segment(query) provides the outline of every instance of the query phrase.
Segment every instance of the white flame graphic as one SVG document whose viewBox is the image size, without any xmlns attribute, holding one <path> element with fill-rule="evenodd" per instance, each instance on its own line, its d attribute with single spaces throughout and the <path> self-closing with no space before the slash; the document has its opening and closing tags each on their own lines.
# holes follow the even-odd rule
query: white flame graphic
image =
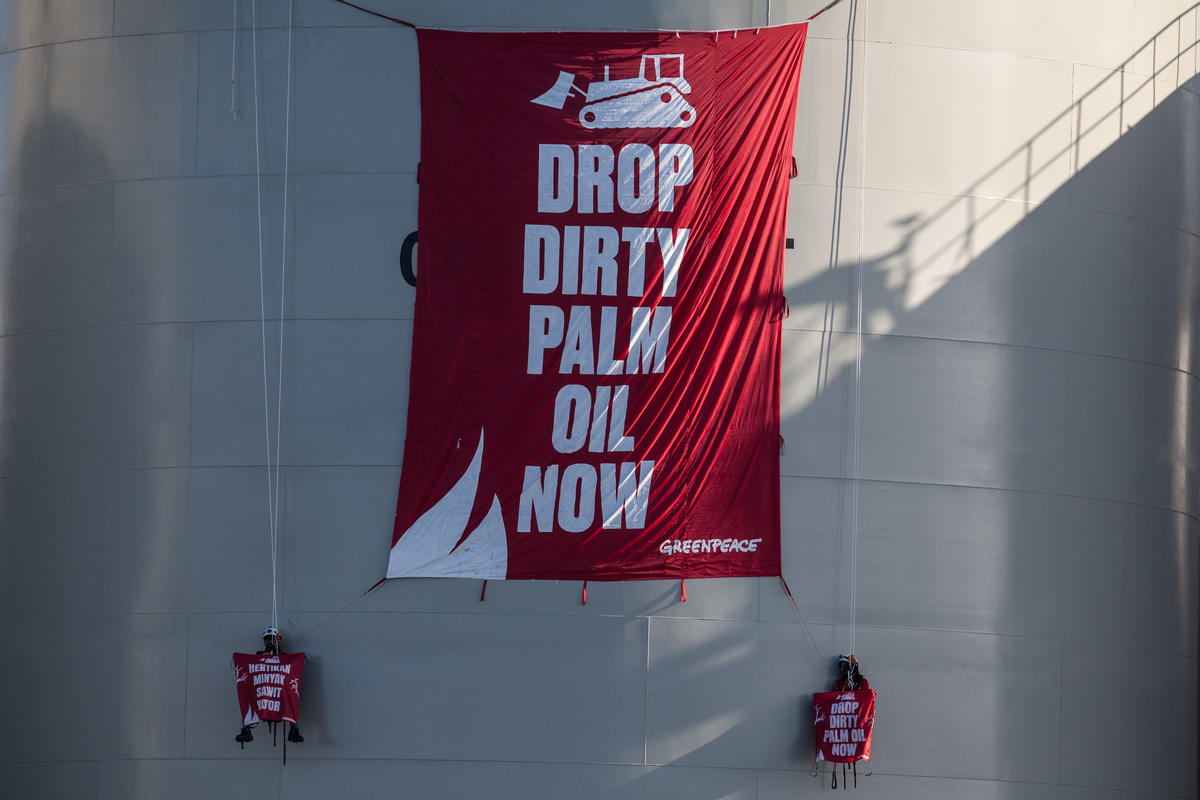
<svg viewBox="0 0 1200 800">
<path fill-rule="evenodd" d="M 473 459 L 460 479 L 445 495 L 409 527 L 392 548 L 386 578 L 409 577 L 459 577 L 493 579 L 505 579 L 507 570 L 507 537 L 498 496 L 494 496 L 487 515 L 459 546 L 454 547 L 465 531 L 476 499 L 484 445 L 484 433 L 482 429 Z"/>
</svg>

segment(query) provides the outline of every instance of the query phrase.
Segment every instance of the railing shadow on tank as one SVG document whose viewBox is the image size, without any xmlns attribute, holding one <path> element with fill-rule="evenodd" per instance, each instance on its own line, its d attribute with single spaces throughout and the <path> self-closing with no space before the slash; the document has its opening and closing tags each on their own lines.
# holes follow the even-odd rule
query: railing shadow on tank
<svg viewBox="0 0 1200 800">
<path fill-rule="evenodd" d="M 1010 345 L 1065 359 L 1070 354 L 1119 358 L 1194 376 L 1191 316 L 1197 304 L 1196 283 L 1179 275 L 1178 304 L 1164 326 L 1179 331 L 1177 349 L 1164 356 L 1089 345 L 1075 336 L 999 327 L 981 336 L 966 325 L 950 336 L 919 320 L 923 315 L 968 314 L 958 283 L 993 280 L 988 267 L 1012 270 L 1009 279 L 974 292 L 998 306 L 998 320 L 1045 287 L 1044 276 L 1066 268 L 1053 260 L 1090 242 L 1091 228 L 1060 229 L 1063 215 L 1109 210 L 1086 199 L 1093 188 L 1102 186 L 1110 199 L 1138 186 L 1126 165 L 1144 163 L 1165 149 L 1186 152 L 1188 130 L 1172 120 L 1199 92 L 1200 2 L 1188 8 L 1011 153 L 934 211 L 900 213 L 888 224 L 895 229 L 893 244 L 862 259 L 864 307 L 863 373 L 868 385 L 893 356 L 883 337 L 947 342 L 949 346 Z M 1096 532 L 1080 525 L 1061 533 L 1055 502 L 1071 503 L 1079 493 L 1064 485 L 1069 406 L 1043 410 L 1050 424 L 1022 427 L 1048 374 L 1035 365 L 1002 366 L 992 385 L 997 430 L 1023 432 L 1013 451 L 992 456 L 988 473 L 954 477 L 947 471 L 926 479 L 933 500 L 945 491 L 1024 492 L 1034 499 L 1026 504 L 984 503 L 971 508 L 978 518 L 957 521 L 998 532 L 964 542 L 934 533 L 911 559 L 898 552 L 891 527 L 937 520 L 904 509 L 910 520 L 861 518 L 857 622 L 860 626 L 1022 636 L 1061 659 L 1059 642 L 1069 636 L 1072 580 L 1029 565 L 1053 550 L 1062 554 Z M 793 313 L 784 323 L 784 428 L 815 435 L 833 425 L 843 432 L 839 454 L 813 470 L 790 470 L 784 458 L 783 477 L 832 479 L 848 494 L 854 388 L 855 286 L 858 257 L 841 244 L 842 190 L 837 186 L 828 269 L 786 289 Z M 897 679 L 895 665 L 869 670 L 873 686 L 885 697 L 876 738 L 877 775 L 868 780 L 883 792 L 888 776 L 912 774 L 913 767 L 890 756 L 907 730 L 944 730 L 940 747 L 948 764 L 961 749 L 967 762 L 936 774 L 1011 779 L 1001 761 L 1013 739 L 1030 738 L 1040 722 L 982 691 L 975 702 L 976 718 L 945 721 L 945 705 L 925 711 L 918 701 L 959 691 L 933 663 Z M 679 742 L 669 766 L 746 765 L 765 730 L 795 730 L 789 762 L 776 764 L 768 752 L 760 756 L 807 787 L 814 741 L 803 721 L 812 703 L 803 691 L 785 708 L 788 722 L 779 727 L 761 720 L 779 712 L 772 705 L 744 708 L 745 694 L 730 691 L 728 704 L 701 704 L 674 715 L 674 725 L 649 737 Z M 798 623 L 793 634 L 799 661 L 788 668 L 797 688 L 827 689 L 836 652 L 847 647 L 848 497 L 836 498 L 835 561 L 803 573 L 833 576 L 809 586 L 797 574 L 812 548 L 803 522 L 784 517 L 785 567 L 802 610 L 831 605 L 822 592 L 835 597 L 833 614 L 809 613 L 829 663 L 820 665 Z M 669 655 L 653 654 L 653 672 L 707 687 L 760 675 L 764 651 L 732 631 Z M 1019 674 L 1029 654 L 979 642 L 996 673 Z M 1164 435 L 1181 448 L 1192 438 L 1187 402 L 1177 403 Z M 1061 455 L 1042 471 L 1022 446 L 1035 446 L 1044 432 Z M 1195 510 L 1195 489 L 1162 496 L 1162 506 L 1182 514 Z M 1060 275 L 1059 294 L 1037 307 L 1049 315 L 1079 287 Z M 924 607 L 919 621 L 891 608 L 895 596 Z M 849 102 L 845 103 L 837 176 L 844 176 Z M 819 343 L 797 358 L 788 333 L 805 335 Z M 1069 778 L 1026 767 L 1023 779 L 1055 783 Z M 1145 219 L 1144 224 L 1189 237 L 1188 219 L 1175 226 Z M 1165 771 L 1154 791 L 1179 791 L 1178 776 Z M 821 445 L 802 436 L 785 442 L 792 453 Z M 867 470 L 863 484 L 892 483 L 881 470 Z M 1188 178 L 1170 196 L 1187 205 Z M 864 418 L 863 439 L 883 431 Z M 957 398 L 945 397 L 943 412 L 952 419 Z M 797 325 L 797 310 L 824 324 Z M 1046 580 L 1015 584 L 1017 571 Z M 1096 291 L 1120 292 L 1118 279 Z M 1130 272 L 1141 266 L 1130 245 Z M 649 786 L 654 771 L 631 783 Z M 852 68 L 848 62 L 846 94 L 851 94 Z M 939 563 L 939 550 L 959 548 Z M 937 408 L 920 415 L 927 420 L 939 417 Z M 931 460 L 931 455 L 913 452 L 914 461 Z M 725 796 L 715 785 L 704 797 Z M 915 452 L 921 431 L 909 433 Z M 1049 250 L 1047 243 L 1057 235 L 1064 241 Z M 928 682 L 914 697 L 914 680 Z M 610 796 L 628 796 L 629 784 Z M 933 438 L 957 433 L 928 431 Z"/>
<path fill-rule="evenodd" d="M 1019 200 L 1022 215 L 1028 215 L 1064 184 L 1049 173 L 1057 166 L 1067 165 L 1070 179 L 1165 98 L 1164 92 L 1178 90 L 1200 71 L 1200 2 L 1183 11 L 1073 103 L 1037 130 L 1029 139 L 932 212 L 903 215 L 890 223 L 900 231 L 898 241 L 884 252 L 864 256 L 862 269 L 865 295 L 884 299 L 864 309 L 864 317 L 876 312 L 892 316 L 917 307 L 940 288 L 939 279 L 948 280 L 955 274 L 953 267 L 940 276 L 929 277 L 930 268 L 946 257 L 956 259 L 959 270 L 1016 223 L 1000 219 Z M 786 290 L 793 309 L 807 300 L 825 304 L 823 334 L 854 331 L 854 308 L 836 309 L 839 298 L 851 305 L 856 258 L 841 258 L 843 190 L 853 74 L 853 42 L 847 56 L 847 85 L 837 169 L 828 271 Z M 829 373 L 828 337 L 820 353 L 815 390 L 819 393 Z M 864 327 L 866 334 L 887 333 L 886 325 Z M 852 1 L 850 23 L 853 27 L 857 4 Z M 1064 126 L 1070 126 L 1066 144 L 1062 144 Z M 998 231 L 986 229 L 994 220 Z M 837 326 L 838 315 L 846 324 Z M 1169 88 L 1159 85 L 1169 79 Z"/>
</svg>

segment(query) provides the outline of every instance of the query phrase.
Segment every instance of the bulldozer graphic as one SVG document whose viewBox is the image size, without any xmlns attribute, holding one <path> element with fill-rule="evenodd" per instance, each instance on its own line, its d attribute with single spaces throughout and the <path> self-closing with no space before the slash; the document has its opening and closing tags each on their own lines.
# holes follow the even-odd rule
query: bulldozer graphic
<svg viewBox="0 0 1200 800">
<path fill-rule="evenodd" d="M 530 102 L 562 110 L 573 92 L 583 97 L 584 103 L 577 116 L 584 128 L 679 128 L 692 126 L 696 119 L 696 111 L 684 97 L 692 89 L 684 77 L 684 54 L 644 54 L 641 58 L 637 77 L 610 79 L 610 66 L 605 64 L 603 80 L 590 82 L 585 91 L 576 85 L 576 75 L 561 70 L 553 87 Z"/>
</svg>

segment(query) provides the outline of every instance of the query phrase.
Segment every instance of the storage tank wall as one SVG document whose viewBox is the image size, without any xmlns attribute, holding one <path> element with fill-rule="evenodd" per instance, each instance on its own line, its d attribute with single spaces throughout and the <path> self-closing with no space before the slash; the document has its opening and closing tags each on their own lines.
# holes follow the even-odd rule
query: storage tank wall
<svg viewBox="0 0 1200 800">
<path fill-rule="evenodd" d="M 774 578 L 690 581 L 685 604 L 674 581 L 593 584 L 583 607 L 578 582 L 503 582 L 447 581 L 393 581 L 356 601 L 384 572 L 404 439 L 414 295 L 398 266 L 402 241 L 416 227 L 419 106 L 414 32 L 327 0 L 297 0 L 291 34 L 286 1 L 0 2 L 0 686 L 0 783 L 13 798 L 258 794 L 294 798 L 407 793 L 422 796 L 784 798 L 828 792 L 829 772 L 811 779 L 810 692 L 828 687 L 836 654 L 854 646 L 880 699 L 871 778 L 858 775 L 858 792 L 890 798 L 1196 797 L 1198 587 L 1196 347 L 1200 17 L 1191 3 L 846 1 L 812 23 L 801 84 L 789 210 L 782 376 L 784 569 L 806 626 Z M 486 29 L 748 29 L 807 18 L 822 0 L 578 4 L 378 1 L 373 7 L 421 25 Z M 281 384 L 278 586 L 285 643 L 311 653 L 302 708 L 305 744 L 289 747 L 286 767 L 264 731 L 241 750 L 229 652 L 254 648 L 272 607 L 268 476 L 276 386 Z M 285 118 L 290 40 L 292 113 Z M 858 535 L 854 530 L 856 418 Z"/>
</svg>

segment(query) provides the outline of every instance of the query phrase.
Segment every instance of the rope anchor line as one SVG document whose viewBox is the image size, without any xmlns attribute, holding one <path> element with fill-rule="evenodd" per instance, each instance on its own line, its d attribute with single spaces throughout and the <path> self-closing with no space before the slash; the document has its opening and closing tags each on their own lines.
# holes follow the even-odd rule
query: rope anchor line
<svg viewBox="0 0 1200 800">
<path fill-rule="evenodd" d="M 257 216 L 261 346 L 263 371 L 264 421 L 266 449 L 268 523 L 272 586 L 271 626 L 278 629 L 278 578 L 279 506 L 281 478 L 282 396 L 284 353 L 284 312 L 287 282 L 289 178 L 290 174 L 290 137 L 294 33 L 294 0 L 289 0 L 289 17 L 285 103 L 285 124 L 279 319 L 279 327 L 274 454 L 272 448 L 266 320 L 264 233 L 262 194 L 261 92 L 259 74 L 257 0 L 251 0 L 254 101 L 255 168 Z M 236 22 L 237 0 L 234 4 Z M 236 64 L 236 45 L 233 59 Z"/>
<path fill-rule="evenodd" d="M 411 28 L 415 30 L 419 27 L 412 22 L 375 11 L 347 0 L 333 0 L 338 3 L 375 17 Z M 826 5 L 800 22 L 804 23 L 812 21 L 839 4 L 844 0 L 833 0 Z M 771 27 L 769 16 L 769 2 L 768 4 L 768 23 L 767 27 Z M 756 34 L 761 30 L 761 26 L 754 29 Z M 676 37 L 680 36 L 678 30 L 674 30 Z M 737 29 L 732 29 L 736 39 Z M 721 31 L 713 31 L 718 34 Z M 749 27 L 742 30 L 749 30 Z"/>
</svg>

